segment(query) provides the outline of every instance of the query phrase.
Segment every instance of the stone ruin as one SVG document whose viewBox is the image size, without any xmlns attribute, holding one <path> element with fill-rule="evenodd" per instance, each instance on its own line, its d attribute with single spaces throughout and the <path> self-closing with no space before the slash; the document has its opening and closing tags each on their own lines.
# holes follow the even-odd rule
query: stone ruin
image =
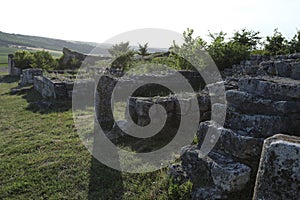
<svg viewBox="0 0 300 200">
<path fill-rule="evenodd" d="M 95 62 L 103 60 L 111 59 L 112 58 L 107 56 L 89 55 L 85 54 L 74 51 L 71 50 L 67 48 L 63 48 L 63 53 L 62 62 L 64 65 L 68 65 L 74 59 L 75 59 L 80 62 L 84 62 L 83 61 L 90 64 L 95 64 Z"/>
<path fill-rule="evenodd" d="M 183 147 L 180 158 L 181 162 L 170 166 L 170 174 L 174 179 L 183 181 L 190 180 L 193 184 L 192 199 L 252 199 L 298 199 L 300 183 L 299 178 L 300 164 L 299 148 L 300 124 L 300 54 L 270 57 L 264 56 L 254 56 L 250 59 L 223 72 L 226 91 L 226 103 L 211 105 L 207 87 L 198 94 L 198 100 L 201 118 L 197 134 L 199 144 Z M 129 99 L 128 103 L 130 115 L 138 125 L 143 126 L 149 124 L 149 108 L 156 103 L 162 105 L 170 118 L 174 119 L 178 118 L 180 112 L 177 100 L 171 96 L 151 98 L 140 94 Z M 217 143 L 209 154 L 202 158 L 201 146 L 209 128 L 211 130 L 210 137 L 219 138 Z M 109 124 L 110 128 L 115 127 L 112 116 L 104 116 L 100 114 L 112 112 L 104 109 L 110 109 L 109 98 L 99 112 L 98 121 L 104 120 L 102 124 Z M 210 120 L 212 106 L 217 111 L 226 109 L 226 123 L 221 125 L 214 121 Z M 109 132 L 109 138 L 114 139 L 126 135 L 118 130 Z M 109 79 L 112 83 L 110 88 L 114 88 L 116 80 Z M 102 91 L 99 95 L 105 99 L 106 92 Z M 209 87 L 219 87 L 217 82 Z M 278 133 L 285 134 L 279 138 Z M 149 93 L 149 89 L 143 88 Z"/>
<path fill-rule="evenodd" d="M 263 149 L 263 157 L 261 158 L 261 154 L 264 140 L 279 133 L 283 133 L 289 135 L 300 136 L 300 61 L 299 63 L 300 54 L 277 57 L 267 61 L 260 61 L 261 57 L 254 57 L 253 60 L 247 61 L 231 70 L 239 69 L 240 73 L 237 80 L 238 89 L 230 89 L 226 91 L 226 105 L 219 104 L 211 105 L 217 109 L 227 108 L 226 120 L 224 126 L 220 125 L 213 121 L 209 121 L 201 122 L 197 134 L 199 144 L 182 148 L 181 161 L 181 165 L 174 165 L 171 169 L 171 173 L 182 176 L 182 179 L 190 179 L 194 186 L 192 195 L 193 199 L 233 199 L 238 198 L 247 199 L 251 199 L 254 188 L 257 171 L 259 174 L 257 181 L 254 199 L 281 199 L 280 197 L 290 197 L 287 199 L 297 199 L 299 196 L 299 173 L 300 169 L 299 162 L 299 153 L 292 154 L 286 161 L 282 159 L 286 153 L 279 150 L 270 153 L 278 159 L 266 162 L 264 156 L 271 156 L 266 153 L 267 148 Z M 201 158 L 200 148 L 207 133 L 208 128 L 214 131 L 211 136 L 220 137 L 212 152 L 203 158 Z M 265 175 L 264 171 L 273 165 L 274 173 L 281 172 L 293 163 L 294 168 L 285 173 L 289 177 L 275 176 L 272 184 L 268 185 L 264 180 Z M 268 194 L 275 191 L 270 187 L 282 187 L 279 194 Z M 283 149 L 293 148 L 293 146 L 282 142 Z M 298 144 L 294 145 L 295 146 L 299 145 L 299 137 L 298 140 L 294 139 Z M 299 147 L 291 151 L 298 152 Z M 258 171 L 260 159 L 261 159 L 261 166 Z M 226 79 L 232 81 L 232 77 Z M 280 164 L 273 163 L 278 161 Z M 279 156 L 281 151 L 283 155 Z M 289 192 L 295 189 L 293 193 Z M 289 185 L 286 180 L 289 180 Z"/>
<path fill-rule="evenodd" d="M 9 75 L 12 76 L 20 76 L 22 71 L 20 68 L 16 67 L 14 62 L 13 59 L 13 54 L 9 54 L 8 57 L 8 61 Z"/>
<path fill-rule="evenodd" d="M 223 71 L 224 81 L 226 92 L 226 103 L 211 105 L 210 98 L 207 88 L 200 91 L 198 95 L 198 100 L 201 118 L 196 136 L 199 144 L 183 147 L 179 163 L 170 166 L 170 174 L 174 179 L 184 181 L 189 180 L 193 183 L 192 198 L 197 199 L 255 199 L 297 199 L 300 195 L 300 181 L 299 177 L 300 165 L 299 147 L 300 125 L 300 54 L 281 56 L 253 56 L 248 60 Z M 128 100 L 130 114 L 137 124 L 143 126 L 149 123 L 149 108 L 155 103 L 162 104 L 170 118 L 174 119 L 178 118 L 179 108 L 178 103 L 172 96 L 148 97 L 150 88 L 143 88 L 146 93 L 140 92 Z M 131 79 L 106 78 L 102 84 L 98 85 L 96 99 L 96 109 L 99 122 L 108 129 L 115 127 L 110 108 L 110 94 L 117 81 L 122 81 L 130 86 L 134 81 L 138 81 L 139 77 L 131 77 Z M 71 98 L 73 83 L 66 83 L 56 82 L 44 76 L 29 75 L 30 71 L 24 71 L 23 80 L 27 83 L 31 82 L 33 77 L 34 86 L 44 97 L 65 98 Z M 200 149 L 208 129 L 212 130 L 211 137 L 220 136 L 213 150 L 206 156 L 202 158 Z M 221 125 L 211 119 L 212 106 L 216 110 L 226 110 L 226 123 Z M 191 84 L 194 80 L 196 85 L 202 84 L 201 78 L 192 73 L 184 72 Z M 119 131 L 110 131 L 108 136 L 112 139 L 125 136 Z M 97 107 L 97 104 L 107 106 Z M 212 85 L 217 87 L 217 83 Z M 276 135 L 280 133 L 285 135 Z"/>
</svg>

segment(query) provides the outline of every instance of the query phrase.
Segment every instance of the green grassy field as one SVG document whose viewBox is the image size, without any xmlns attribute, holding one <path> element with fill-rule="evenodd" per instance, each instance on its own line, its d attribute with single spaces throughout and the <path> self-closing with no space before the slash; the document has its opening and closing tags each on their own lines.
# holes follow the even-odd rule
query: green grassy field
<svg viewBox="0 0 300 200">
<path fill-rule="evenodd" d="M 6 67 L 8 64 L 7 65 L 8 61 L 8 54 L 9 54 L 13 53 L 19 49 L 15 48 L 12 48 L 1 46 L 0 47 L 0 67 Z"/>
<path fill-rule="evenodd" d="M 26 87 L 22 88 L 15 94 L 10 93 L 11 88 L 17 87 L 18 80 L 1 73 L 0 78 L 0 185 L 0 199 L 189 199 L 191 184 L 178 185 L 171 182 L 167 175 L 167 170 L 160 170 L 155 172 L 142 174 L 135 174 L 123 173 L 109 168 L 93 158 L 82 144 L 77 134 L 72 117 L 71 107 L 69 102 L 60 103 L 56 102 L 49 108 L 41 107 L 37 102 L 41 102 L 41 96 L 31 87 Z"/>
</svg>

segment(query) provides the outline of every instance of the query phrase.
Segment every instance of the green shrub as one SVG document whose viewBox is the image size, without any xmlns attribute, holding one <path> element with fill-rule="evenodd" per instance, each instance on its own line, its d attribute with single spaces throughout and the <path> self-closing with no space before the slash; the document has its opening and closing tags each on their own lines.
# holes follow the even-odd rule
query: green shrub
<svg viewBox="0 0 300 200">
<path fill-rule="evenodd" d="M 290 52 L 289 45 L 288 47 L 288 42 L 284 36 L 283 36 L 281 32 L 279 32 L 277 28 L 276 30 L 275 28 L 273 36 L 267 36 L 266 43 L 264 47 L 265 47 L 265 52 L 266 50 L 267 55 L 275 55 L 286 54 Z"/>
<path fill-rule="evenodd" d="M 34 58 L 32 53 L 28 51 L 22 50 L 23 51 L 18 51 L 14 53 L 13 61 L 14 61 L 16 67 L 23 69 L 30 68 L 33 62 L 34 62 Z"/>
<path fill-rule="evenodd" d="M 34 52 L 24 51 L 18 51 L 16 52 L 15 52 L 13 60 L 14 60 L 16 67 L 18 67 L 22 69 L 31 68 L 51 69 L 54 69 L 58 67 L 58 63 L 57 60 L 55 60 L 49 52 L 45 51 L 38 51 Z"/>
<path fill-rule="evenodd" d="M 222 31 L 214 34 L 210 33 L 209 35 L 212 39 L 212 41 L 208 46 L 207 50 L 219 69 L 222 70 L 225 68 L 229 68 L 230 67 L 234 64 L 239 64 L 240 62 L 241 61 L 249 58 L 251 52 L 250 48 L 252 48 L 248 45 L 242 44 L 241 42 L 237 41 L 234 39 L 227 41 L 225 40 L 226 34 Z"/>
<path fill-rule="evenodd" d="M 54 69 L 58 67 L 58 63 L 57 60 L 55 60 L 49 52 L 45 51 L 38 51 L 33 53 L 33 57 L 34 59 L 32 65 L 31 63 L 31 67 L 35 68 L 48 69 L 46 70 L 53 69 Z"/>
<path fill-rule="evenodd" d="M 300 51 L 300 31 L 297 31 L 297 33 L 289 43 L 289 49 L 290 53 L 299 53 Z"/>
<path fill-rule="evenodd" d="M 169 181 L 168 194 L 168 199 L 177 200 L 177 199 L 186 200 L 191 199 L 192 183 L 190 181 L 184 182 L 186 183 L 179 184 L 172 180 Z"/>
</svg>

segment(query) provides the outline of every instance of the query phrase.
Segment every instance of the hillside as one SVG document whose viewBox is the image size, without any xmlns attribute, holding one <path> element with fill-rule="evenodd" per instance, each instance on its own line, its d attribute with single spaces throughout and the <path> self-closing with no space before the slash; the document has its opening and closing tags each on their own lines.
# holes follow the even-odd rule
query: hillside
<svg viewBox="0 0 300 200">
<path fill-rule="evenodd" d="M 75 41 L 67 41 L 65 40 L 48 38 L 44 37 L 30 36 L 18 34 L 14 34 L 6 33 L 0 31 L 0 47 L 12 48 L 35 49 L 43 49 L 56 51 L 60 51 L 65 47 L 83 53 L 88 53 L 93 49 L 95 48 L 96 44 L 96 43 L 79 42 Z M 107 45 L 103 45 L 103 47 L 98 48 L 98 49 L 97 53 L 102 54 L 107 54 Z M 0 53 L 4 53 L 5 52 L 0 52 Z"/>
<path fill-rule="evenodd" d="M 0 66 L 7 66 L 7 54 L 13 53 L 19 50 L 25 49 L 30 51 L 43 50 L 49 51 L 54 57 L 60 57 L 62 54 L 62 49 L 65 47 L 72 50 L 82 53 L 89 54 L 93 49 L 93 54 L 109 55 L 107 49 L 111 47 L 111 44 L 107 44 L 105 43 L 101 44 L 93 42 L 70 41 L 43 37 L 23 35 L 19 34 L 13 34 L 2 32 L 0 30 Z M 148 51 L 152 53 L 155 52 L 164 52 L 168 50 L 166 49 L 152 48 L 148 48 Z M 132 49 L 138 50 L 138 46 L 132 46 Z"/>
</svg>

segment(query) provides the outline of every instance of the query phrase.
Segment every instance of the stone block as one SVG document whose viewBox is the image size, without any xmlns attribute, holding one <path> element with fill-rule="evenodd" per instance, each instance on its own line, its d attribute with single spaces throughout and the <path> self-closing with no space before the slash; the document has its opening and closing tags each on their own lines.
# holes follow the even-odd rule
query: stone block
<svg viewBox="0 0 300 200">
<path fill-rule="evenodd" d="M 298 200 L 300 196 L 300 138 L 286 135 L 279 134 L 265 140 L 261 159 L 255 187 L 253 200 L 285 199 L 294 200 Z"/>
<path fill-rule="evenodd" d="M 187 173 L 191 180 L 194 184 L 194 187 L 209 187 L 216 186 L 220 188 L 225 192 L 232 192 L 242 190 L 250 180 L 250 175 L 251 171 L 250 167 L 238 162 L 235 162 L 229 155 L 225 155 L 217 152 L 211 152 L 206 156 L 203 157 L 199 149 L 195 146 L 187 146 L 182 149 L 181 157 L 183 170 Z"/>
<path fill-rule="evenodd" d="M 254 94 L 256 94 L 265 98 L 267 98 L 279 100 L 285 100 L 300 99 L 300 80 L 296 80 L 288 78 L 276 77 L 270 78 L 272 77 L 263 77 L 259 78 L 255 77 L 249 77 L 245 78 L 241 78 L 238 84 L 239 86 L 239 90 Z"/>
</svg>

